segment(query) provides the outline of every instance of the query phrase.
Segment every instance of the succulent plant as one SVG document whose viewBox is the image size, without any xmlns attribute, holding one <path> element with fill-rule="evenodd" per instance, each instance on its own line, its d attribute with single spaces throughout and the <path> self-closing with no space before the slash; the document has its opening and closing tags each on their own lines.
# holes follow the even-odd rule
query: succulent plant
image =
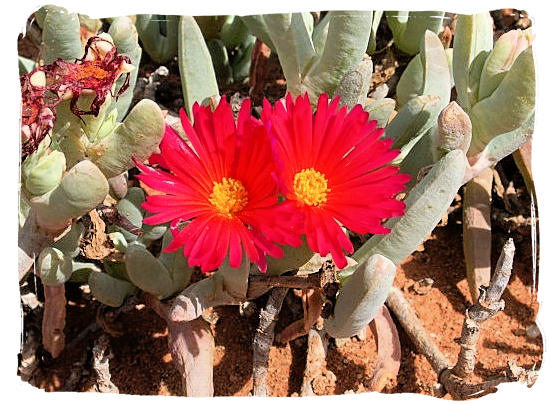
<svg viewBox="0 0 550 404">
<path fill-rule="evenodd" d="M 178 51 L 178 26 L 179 16 L 171 15 L 144 14 L 137 15 L 135 25 L 140 38 L 147 53 L 156 63 L 165 63 L 177 55 Z"/>
<path fill-rule="evenodd" d="M 442 26 L 445 12 L 429 11 L 385 11 L 386 18 L 389 26 L 392 32 L 396 47 L 400 50 L 410 55 L 416 55 L 420 50 L 420 43 L 422 38 L 427 30 L 432 32 L 438 34 Z"/>
<path fill-rule="evenodd" d="M 307 92 L 314 101 L 322 92 L 332 95 L 345 74 L 352 68 L 360 63 L 367 49 L 373 21 L 373 13 L 369 11 L 362 12 L 330 11 L 317 26 L 315 31 L 313 25 L 313 16 L 309 13 L 274 14 L 259 16 L 247 16 L 242 19 L 252 33 L 264 42 L 277 53 L 287 82 L 287 91 L 294 95 L 302 94 Z"/>
</svg>

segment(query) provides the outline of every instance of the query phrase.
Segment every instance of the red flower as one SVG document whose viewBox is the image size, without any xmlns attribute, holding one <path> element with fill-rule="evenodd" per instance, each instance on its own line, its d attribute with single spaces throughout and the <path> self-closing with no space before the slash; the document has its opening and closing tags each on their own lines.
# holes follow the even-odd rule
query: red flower
<svg viewBox="0 0 550 404">
<path fill-rule="evenodd" d="M 284 211 L 277 206 L 277 189 L 273 174 L 275 169 L 264 125 L 250 115 L 250 100 L 243 101 L 236 126 L 229 103 L 223 98 L 214 112 L 208 107 L 195 104 L 193 108 L 194 122 L 193 127 L 182 110 L 180 114 L 183 128 L 190 141 L 192 148 L 168 125 L 161 146 L 161 167 L 171 172 L 152 168 L 136 162 L 142 173 L 138 176 L 144 184 L 166 194 L 148 196 L 142 207 L 154 214 L 143 221 L 148 224 L 158 224 L 170 221 L 174 239 L 165 251 L 174 251 L 184 246 L 184 254 L 188 259 L 190 265 L 200 266 L 204 273 L 220 266 L 225 257 L 229 256 L 229 265 L 236 268 L 241 264 L 243 250 L 252 262 L 257 263 L 262 271 L 266 269 L 266 253 L 279 258 L 284 254 L 281 248 L 273 242 L 300 246 L 300 236 L 288 232 L 280 223 L 284 219 Z M 178 226 L 182 221 L 191 221 L 182 230 Z"/>
<path fill-rule="evenodd" d="M 329 253 L 338 267 L 342 268 L 347 264 L 343 251 L 353 253 L 353 245 L 340 226 L 344 226 L 358 234 L 374 233 L 383 234 L 391 231 L 380 224 L 385 218 L 404 215 L 405 204 L 395 199 L 395 195 L 404 189 L 404 185 L 410 177 L 404 174 L 398 174 L 398 167 L 387 165 L 399 154 L 399 150 L 390 149 L 392 141 L 388 139 L 380 140 L 384 129 L 376 129 L 376 121 L 368 121 L 369 114 L 358 104 L 348 112 L 346 107 L 338 108 L 339 98 L 333 99 L 329 104 L 327 94 L 320 95 L 316 112 L 314 116 L 307 93 L 293 101 L 289 94 L 286 99 L 286 108 L 280 100 L 272 107 L 265 99 L 262 117 L 272 141 L 277 162 L 280 185 L 286 199 L 285 204 L 291 208 L 300 219 L 301 227 L 298 231 L 305 234 L 309 247 L 323 256 Z"/>
</svg>

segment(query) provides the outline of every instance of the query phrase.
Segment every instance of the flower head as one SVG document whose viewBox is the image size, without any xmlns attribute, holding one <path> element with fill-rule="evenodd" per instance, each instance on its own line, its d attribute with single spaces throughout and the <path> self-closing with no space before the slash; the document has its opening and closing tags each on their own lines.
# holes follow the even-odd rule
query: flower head
<svg viewBox="0 0 550 404">
<path fill-rule="evenodd" d="M 218 268 L 227 255 L 231 267 L 239 267 L 243 252 L 262 270 L 266 269 L 266 253 L 279 258 L 284 254 L 276 243 L 300 246 L 300 239 L 298 235 L 287 231 L 280 223 L 285 220 L 285 213 L 277 204 L 277 187 L 273 175 L 275 167 L 264 126 L 250 115 L 250 100 L 244 100 L 236 125 L 229 105 L 223 97 L 216 109 L 195 104 L 193 108 L 194 122 L 193 127 L 183 110 L 180 114 L 183 128 L 190 142 L 190 146 L 168 125 L 160 148 L 162 158 L 156 160 L 164 170 L 152 168 L 136 162 L 142 173 L 138 176 L 146 186 L 165 194 L 161 195 L 149 195 L 143 207 L 154 214 L 143 221 L 148 224 L 158 224 L 170 221 L 174 239 L 165 251 L 174 251 L 184 246 L 184 253 L 190 265 L 200 266 L 203 272 Z M 180 223 L 190 221 L 185 227 L 180 228 Z"/>
<path fill-rule="evenodd" d="M 347 263 L 343 252 L 353 253 L 353 245 L 342 229 L 341 225 L 359 234 L 372 233 L 384 234 L 390 232 L 380 223 L 386 218 L 403 215 L 405 204 L 395 199 L 395 195 L 404 189 L 404 185 L 409 179 L 408 175 L 398 173 L 398 167 L 387 165 L 399 154 L 399 150 L 390 149 L 391 139 L 380 140 L 384 129 L 376 129 L 376 121 L 369 121 L 369 115 L 359 104 L 348 112 L 346 107 L 338 107 L 339 99 L 333 99 L 330 103 L 326 94 L 320 96 L 315 115 L 307 95 L 298 97 L 294 102 L 289 94 L 284 105 L 280 100 L 273 107 L 265 100 L 262 116 L 272 142 L 278 169 L 278 181 L 286 200 L 284 204 L 299 217 L 300 233 L 305 234 L 309 247 L 324 256 L 330 253 L 337 266 L 342 269 Z"/>
</svg>

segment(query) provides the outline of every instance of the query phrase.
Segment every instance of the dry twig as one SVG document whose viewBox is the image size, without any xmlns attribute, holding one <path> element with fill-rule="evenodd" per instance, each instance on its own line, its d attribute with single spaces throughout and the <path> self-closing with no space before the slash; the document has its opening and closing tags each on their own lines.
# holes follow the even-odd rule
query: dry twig
<svg viewBox="0 0 550 404">
<path fill-rule="evenodd" d="M 504 302 L 501 298 L 502 294 L 508 283 L 511 273 L 515 248 L 511 237 L 504 246 L 489 286 L 480 288 L 480 295 L 476 303 L 466 311 L 461 338 L 458 340 L 461 347 L 456 364 L 452 366 L 448 359 L 443 355 L 426 331 L 410 305 L 399 290 L 392 288 L 387 300 L 387 304 L 418 349 L 428 360 L 439 376 L 439 380 L 445 389 L 453 398 L 462 399 L 483 395 L 494 390 L 499 383 L 519 381 L 523 379 L 531 380 L 535 377 L 528 371 L 519 371 L 509 363 L 509 370 L 503 375 L 479 384 L 471 384 L 463 380 L 473 372 L 476 360 L 475 356 L 477 342 L 479 338 L 480 324 L 484 321 L 494 316 L 504 308 Z"/>
<path fill-rule="evenodd" d="M 107 352 L 109 348 L 109 340 L 107 334 L 101 334 L 101 335 L 96 342 L 92 350 L 93 356 L 93 367 L 97 376 L 95 389 L 99 392 L 104 393 L 120 393 L 117 387 L 111 380 L 111 376 L 109 368 L 109 361 L 113 356 L 111 351 Z"/>
<path fill-rule="evenodd" d="M 254 396 L 268 396 L 267 377 L 267 370 L 270 348 L 273 342 L 274 336 L 274 331 L 278 314 L 280 311 L 285 297 L 289 288 L 281 287 L 277 287 L 272 290 L 270 294 L 265 308 L 261 309 L 260 315 L 259 324 L 254 337 L 253 346 L 253 392 Z"/>
</svg>

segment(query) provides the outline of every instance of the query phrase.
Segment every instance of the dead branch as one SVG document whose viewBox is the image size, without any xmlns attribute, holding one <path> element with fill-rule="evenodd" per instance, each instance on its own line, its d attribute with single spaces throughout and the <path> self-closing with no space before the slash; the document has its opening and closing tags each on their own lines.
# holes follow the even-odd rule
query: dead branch
<svg viewBox="0 0 550 404">
<path fill-rule="evenodd" d="M 511 237 L 503 247 L 502 251 L 489 286 L 480 288 L 480 295 L 476 303 L 466 311 L 462 334 L 458 342 L 461 347 L 456 364 L 452 367 L 449 361 L 441 352 L 421 324 L 413 309 L 399 290 L 392 288 L 386 302 L 419 351 L 426 357 L 439 376 L 439 380 L 449 394 L 456 399 L 463 399 L 486 394 L 495 389 L 498 384 L 506 382 L 515 382 L 521 380 L 532 380 L 534 376 L 525 370 L 521 371 L 509 364 L 509 370 L 503 375 L 479 384 L 470 384 L 463 379 L 474 371 L 476 347 L 479 338 L 480 324 L 487 319 L 491 318 L 504 308 L 504 302 L 501 297 L 511 275 L 512 265 L 515 248 Z"/>
<path fill-rule="evenodd" d="M 38 334 L 33 328 L 29 328 L 25 335 L 25 338 L 23 342 L 21 350 L 21 358 L 20 363 L 18 369 L 21 379 L 26 382 L 31 381 L 34 374 L 39 364 L 39 361 L 36 353 L 39 346 L 39 338 Z M 32 386 L 35 384 L 31 382 Z"/>
<path fill-rule="evenodd" d="M 111 376 L 109 368 L 109 360 L 113 358 L 112 352 L 107 352 L 109 348 L 109 337 L 105 334 L 101 334 L 101 335 L 96 342 L 92 350 L 93 356 L 93 367 L 96 373 L 97 378 L 95 387 L 98 392 L 105 393 L 120 393 L 117 387 L 111 380 Z"/>
<path fill-rule="evenodd" d="M 308 342 L 306 362 L 300 396 L 310 396 L 315 395 L 313 388 L 313 384 L 314 380 L 322 375 L 322 370 L 326 359 L 328 347 L 328 337 L 326 333 L 323 329 L 319 330 L 311 329 L 308 334 Z"/>
<path fill-rule="evenodd" d="M 464 378 L 473 372 L 475 364 L 476 345 L 479 338 L 480 327 L 480 323 L 494 316 L 500 311 L 504 309 L 505 303 L 501 298 L 502 294 L 508 283 L 511 273 L 515 248 L 511 237 L 504 246 L 498 261 L 492 278 L 488 287 L 480 287 L 479 292 L 479 296 L 475 304 L 466 310 L 461 336 L 459 343 L 461 347 L 457 362 L 451 371 L 455 375 Z"/>
<path fill-rule="evenodd" d="M 57 358 L 65 347 L 65 336 L 64 331 L 65 325 L 66 309 L 65 286 L 64 284 L 53 286 L 44 285 L 44 308 L 42 324 L 42 342 L 44 347 L 52 356 L 52 358 Z"/>
<path fill-rule="evenodd" d="M 295 339 L 308 334 L 309 331 L 321 316 L 324 300 L 322 290 L 318 288 L 312 288 L 304 290 L 300 290 L 301 300 L 302 298 L 303 317 L 288 325 L 278 336 L 278 341 L 284 344 Z"/>
<path fill-rule="evenodd" d="M 280 311 L 285 297 L 289 288 L 281 287 L 277 287 L 271 291 L 265 308 L 261 309 L 258 327 L 255 334 L 253 344 L 253 392 L 254 396 L 268 396 L 267 377 L 268 369 L 269 354 L 274 338 L 274 331 L 278 314 Z"/>
</svg>

